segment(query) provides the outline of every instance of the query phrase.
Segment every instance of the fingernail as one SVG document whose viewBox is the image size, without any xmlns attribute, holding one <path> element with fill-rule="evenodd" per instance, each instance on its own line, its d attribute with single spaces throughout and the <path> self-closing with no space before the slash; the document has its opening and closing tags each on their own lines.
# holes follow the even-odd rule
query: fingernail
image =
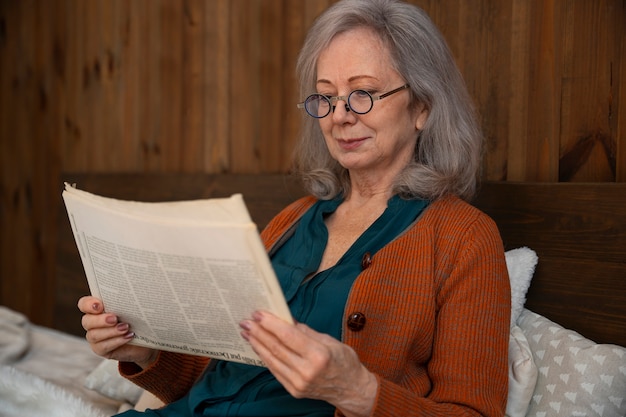
<svg viewBox="0 0 626 417">
<path fill-rule="evenodd" d="M 251 329 L 251 325 L 249 321 L 245 320 L 239 323 L 240 327 L 248 331 Z"/>
<path fill-rule="evenodd" d="M 129 328 L 129 325 L 126 323 L 119 323 L 116 327 L 118 331 L 123 332 L 127 332 Z"/>
<path fill-rule="evenodd" d="M 249 333 L 246 331 L 242 331 L 240 334 L 244 340 L 249 341 Z"/>
<path fill-rule="evenodd" d="M 106 319 L 106 323 L 111 324 L 116 324 L 118 320 L 116 316 L 107 316 Z"/>
<path fill-rule="evenodd" d="M 127 332 L 123 337 L 127 339 L 131 339 L 134 338 L 135 334 L 134 332 Z"/>
<path fill-rule="evenodd" d="M 252 319 L 255 321 L 260 322 L 263 316 L 261 312 L 258 311 L 254 311 L 252 315 Z"/>
<path fill-rule="evenodd" d="M 99 311 L 100 305 L 100 304 L 96 302 L 95 304 L 94 302 L 92 306 L 93 310 L 98 311 Z"/>
</svg>

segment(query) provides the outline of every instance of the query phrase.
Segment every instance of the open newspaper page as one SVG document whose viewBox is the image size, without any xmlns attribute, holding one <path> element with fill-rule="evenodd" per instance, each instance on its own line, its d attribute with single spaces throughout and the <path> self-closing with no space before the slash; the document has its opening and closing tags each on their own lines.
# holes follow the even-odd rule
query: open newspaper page
<svg viewBox="0 0 626 417">
<path fill-rule="evenodd" d="M 255 225 L 251 220 L 241 194 L 236 194 L 231 197 L 191 201 L 151 203 L 118 200 L 94 195 L 66 184 L 63 196 L 74 235 L 84 267 L 91 293 L 102 300 L 106 311 L 114 313 L 130 324 L 136 337 L 130 343 L 166 350 L 201 355 L 221 359 L 258 365 L 263 363 L 240 335 L 239 322 L 258 309 L 267 310 L 292 323 L 292 318 L 276 277 Z"/>
</svg>

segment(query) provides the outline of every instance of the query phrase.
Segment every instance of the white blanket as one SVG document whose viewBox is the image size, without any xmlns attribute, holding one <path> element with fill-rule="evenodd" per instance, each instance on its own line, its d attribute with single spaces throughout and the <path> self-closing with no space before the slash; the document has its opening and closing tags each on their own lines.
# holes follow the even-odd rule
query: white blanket
<svg viewBox="0 0 626 417">
<path fill-rule="evenodd" d="M 71 417 L 75 416 L 88 417 L 110 416 L 116 413 L 122 403 L 85 387 L 85 379 L 103 360 L 93 353 L 84 338 L 74 336 L 55 330 L 32 324 L 21 314 L 0 306 L 0 417 L 51 417 L 56 416 Z"/>
<path fill-rule="evenodd" d="M 26 352 L 30 343 L 30 338 L 28 328 L 28 321 L 25 316 L 0 305 L 0 364 L 10 364 L 20 359 Z"/>
<path fill-rule="evenodd" d="M 60 386 L 54 384 L 29 373 L 23 372 L 9 366 L 0 366 L 0 417 L 106 417 L 105 412 L 94 407 L 86 401 Z"/>
</svg>

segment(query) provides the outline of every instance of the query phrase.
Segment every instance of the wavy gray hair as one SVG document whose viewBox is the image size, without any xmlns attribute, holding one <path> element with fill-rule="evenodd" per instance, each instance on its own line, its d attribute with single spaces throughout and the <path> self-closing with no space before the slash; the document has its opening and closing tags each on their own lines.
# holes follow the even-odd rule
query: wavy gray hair
<svg viewBox="0 0 626 417">
<path fill-rule="evenodd" d="M 426 13 L 418 7 L 396 0 L 340 0 L 320 15 L 309 30 L 298 59 L 296 68 L 299 75 L 301 96 L 305 97 L 315 91 L 317 78 L 317 61 L 320 54 L 337 34 L 359 27 L 366 27 L 375 31 L 389 50 L 392 60 L 391 64 L 411 87 L 411 105 L 424 104 L 429 112 L 429 116 L 418 138 L 413 159 L 396 179 L 393 191 L 405 198 L 422 198 L 433 200 L 450 193 L 467 200 L 472 198 L 476 190 L 481 161 L 483 139 L 472 102 L 463 79 L 443 37 Z M 294 154 L 294 173 L 299 175 L 308 191 L 320 199 L 330 199 L 341 193 L 346 194 L 350 188 L 349 173 L 329 154 L 318 121 L 304 114 L 301 136 Z"/>
</svg>

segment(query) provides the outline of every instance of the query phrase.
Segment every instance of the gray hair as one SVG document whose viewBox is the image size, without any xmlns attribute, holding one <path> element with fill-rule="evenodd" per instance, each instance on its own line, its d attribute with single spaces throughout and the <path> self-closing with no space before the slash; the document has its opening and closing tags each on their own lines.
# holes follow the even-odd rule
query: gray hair
<svg viewBox="0 0 626 417">
<path fill-rule="evenodd" d="M 300 79 L 300 93 L 303 98 L 315 91 L 317 78 L 317 61 L 320 54 L 337 34 L 361 27 L 371 28 L 387 47 L 392 59 L 391 65 L 410 85 L 412 105 L 423 104 L 429 112 L 428 118 L 418 138 L 413 159 L 396 179 L 393 191 L 404 198 L 422 198 L 432 200 L 448 194 L 453 194 L 468 200 L 472 198 L 476 190 L 480 166 L 483 140 L 473 105 L 462 77 L 443 37 L 426 13 L 418 7 L 396 0 L 341 0 L 322 13 L 310 28 L 299 56 L 296 68 Z M 294 172 L 299 175 L 308 191 L 320 199 L 330 199 L 341 193 L 346 194 L 350 188 L 349 173 L 329 154 L 318 121 L 304 114 L 301 136 L 295 151 Z"/>
</svg>

